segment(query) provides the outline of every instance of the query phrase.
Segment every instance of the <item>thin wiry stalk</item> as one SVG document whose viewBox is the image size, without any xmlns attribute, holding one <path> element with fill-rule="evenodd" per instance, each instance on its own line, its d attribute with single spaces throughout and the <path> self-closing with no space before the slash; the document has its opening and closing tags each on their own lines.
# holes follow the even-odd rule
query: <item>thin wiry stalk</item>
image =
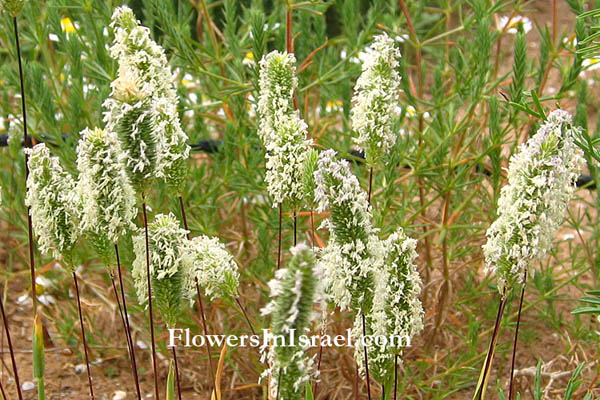
<svg viewBox="0 0 600 400">
<path fill-rule="evenodd" d="M 181 389 L 179 374 L 178 361 L 177 362 L 176 347 L 174 346 L 173 345 L 172 350 L 175 368 L 176 384 L 177 382 L 178 398 L 180 400 L 182 400 Z"/>
<path fill-rule="evenodd" d="M 195 278 L 196 287 L 199 306 L 200 308 L 201 316 L 204 332 L 205 337 L 208 337 L 208 333 L 205 315 L 203 305 L 200 289 L 197 278 Z M 215 376 L 213 367 L 209 341 L 206 339 L 205 344 L 208 358 L 209 368 L 211 376 L 211 383 L 213 386 L 212 390 L 215 390 L 216 384 Z"/>
<path fill-rule="evenodd" d="M 116 285 L 114 277 L 114 275 L 111 271 L 109 274 L 113 290 L 117 303 L 119 313 L 123 327 L 127 345 L 128 353 L 131 354 L 131 343 L 128 336 L 122 308 L 120 299 Z M 132 366 L 132 371 L 133 369 L 133 364 Z"/>
<path fill-rule="evenodd" d="M 26 99 L 24 85 L 24 77 L 20 44 L 19 39 L 18 25 L 17 18 L 13 17 L 15 40 L 17 50 L 21 96 L 21 101 L 23 120 L 23 130 L 24 134 L 23 139 L 23 144 L 24 148 L 29 147 L 27 118 L 26 107 Z M 30 206 L 27 210 L 28 224 L 29 256 L 30 260 L 31 286 L 31 292 L 33 305 L 34 317 L 37 313 L 37 297 L 35 289 L 35 272 L 34 255 L 33 234 L 32 221 L 30 213 Z M 25 178 L 29 177 L 29 170 L 28 163 L 29 157 L 27 153 L 25 153 Z"/>
<path fill-rule="evenodd" d="M 151 344 L 155 391 L 155 396 L 157 400 L 160 400 L 159 393 L 158 372 L 156 356 L 156 351 L 154 331 L 154 327 L 152 303 L 152 292 L 151 283 L 150 264 L 149 241 L 149 237 L 147 215 L 145 199 L 144 199 L 142 203 L 145 233 L 146 261 L 146 265 L 148 293 L 149 318 L 150 324 Z M 144 198 L 143 194 L 141 198 Z"/>
<path fill-rule="evenodd" d="M 281 257 L 282 237 L 282 205 L 280 202 L 279 207 L 279 218 L 278 239 L 278 254 L 277 265 L 277 269 L 279 269 L 281 264 Z"/>
<path fill-rule="evenodd" d="M 12 365 L 14 374 L 15 382 L 17 389 L 19 400 L 23 400 L 18 372 L 16 361 L 14 353 L 13 348 L 8 322 L 3 304 L 2 296 L 0 296 L 0 308 L 2 315 L 3 322 L 5 330 L 7 341 L 9 347 Z"/>
<path fill-rule="evenodd" d="M 197 278 L 195 278 L 195 281 L 202 322 L 205 336 L 208 336 L 207 329 L 206 318 L 203 305 L 199 284 Z M 189 241 L 190 239 L 190 232 L 185 211 L 184 203 L 182 196 L 179 196 L 179 201 L 180 209 L 185 230 L 187 231 L 186 236 Z M 206 347 L 209 366 L 210 373 L 211 377 L 211 383 L 213 386 L 213 390 L 214 390 L 216 383 L 211 354 L 210 346 L 207 340 L 206 343 Z M 179 384 L 179 378 L 177 377 L 178 386 Z M 177 370 L 177 362 L 175 365 Z"/>
<path fill-rule="evenodd" d="M 363 346 L 364 348 L 364 358 L 365 358 L 364 362 L 365 366 L 366 376 L 368 395 L 368 399 L 371 400 L 370 381 L 369 371 L 368 364 L 368 357 L 367 346 Z M 371 200 L 372 186 L 373 170 L 372 166 L 369 171 L 368 194 L 367 199 L 370 206 Z M 361 309 L 363 336 L 366 336 L 366 324 L 364 312 Z M 358 378 L 358 364 L 357 366 L 357 380 Z"/>
<path fill-rule="evenodd" d="M 141 400 L 141 394 L 139 391 L 139 386 L 137 380 L 137 372 L 132 355 L 133 351 L 132 352 L 133 346 L 128 330 L 122 306 L 121 307 L 121 302 L 116 285 L 114 275 L 111 271 L 109 275 L 112 285 L 114 294 L 117 301 L 118 308 L 122 323 L 127 344 L 128 352 L 130 359 L 131 366 L 136 386 L 138 396 L 138 400 Z"/>
<path fill-rule="evenodd" d="M 394 396 L 393 399 L 396 400 L 397 398 L 397 380 L 398 376 L 397 374 L 398 360 L 398 356 L 396 353 L 394 361 L 394 393 L 393 391 Z"/>
<path fill-rule="evenodd" d="M 294 232 L 294 237 L 293 235 L 294 240 L 293 241 L 295 247 L 297 244 L 297 212 L 295 209 L 293 213 Z"/>
<path fill-rule="evenodd" d="M 3 397 L 3 399 L 7 399 L 7 397 L 3 386 L 1 380 L 0 381 L 0 391 Z"/>
<path fill-rule="evenodd" d="M 518 334 L 520 325 L 521 314 L 524 296 L 526 284 L 527 276 L 527 271 L 525 271 L 524 275 L 518 312 L 517 317 L 517 321 L 514 338 L 513 345 L 512 359 L 511 366 L 511 371 L 509 387 L 509 395 L 508 400 L 512 400 L 513 396 L 513 384 L 516 354 L 518 338 Z"/>
<path fill-rule="evenodd" d="M 371 202 L 372 185 L 373 173 L 373 167 L 371 167 L 369 171 L 368 191 L 368 200 L 367 198 L 369 205 Z"/>
<path fill-rule="evenodd" d="M 367 387 L 368 395 L 368 399 L 371 400 L 370 378 L 369 373 L 367 349 L 367 346 L 362 346 L 364 347 L 365 367 L 366 375 Z M 362 320 L 363 336 L 366 337 L 366 327 L 365 314 L 361 310 Z"/>
<path fill-rule="evenodd" d="M 238 293 L 238 297 L 234 298 L 237 303 L 245 318 L 247 323 L 250 328 L 253 335 L 256 335 L 256 333 L 244 307 L 242 305 L 240 301 L 239 300 L 239 295 Z"/>
<path fill-rule="evenodd" d="M 84 349 L 84 353 L 85 357 L 88 379 L 90 394 L 91 399 L 95 399 L 93 387 L 92 377 L 90 369 L 89 359 L 88 352 L 88 347 L 86 337 L 85 330 L 82 313 L 80 297 L 80 294 L 76 272 L 72 273 L 76 291 L 79 318 L 80 322 L 81 332 Z"/>
<path fill-rule="evenodd" d="M 318 354 L 317 373 L 321 372 L 320 371 L 322 357 L 322 353 L 323 351 L 321 337 L 323 335 L 320 335 L 319 338 L 319 350 Z M 316 379 L 314 387 L 313 392 L 314 397 L 316 398 L 317 394 L 318 382 Z"/>
<path fill-rule="evenodd" d="M 313 251 L 314 251 L 315 243 L 315 235 L 314 216 L 314 212 L 312 206 L 310 212 L 311 231 L 312 237 L 311 235 L 312 240 L 311 242 Z M 323 350 L 322 345 L 321 336 L 320 334 L 319 341 L 318 363 L 317 366 L 317 373 L 320 373 L 320 369 L 322 357 Z M 316 397 L 317 394 L 318 382 L 319 381 L 315 381 L 315 383 L 313 391 L 313 395 Z"/>
<path fill-rule="evenodd" d="M 483 374 L 480 378 L 480 382 L 482 382 L 484 386 L 488 378 L 487 376 L 491 368 L 491 364 L 493 360 L 494 350 L 499 333 L 501 322 L 503 316 L 504 310 L 507 300 L 506 291 L 504 291 L 501 298 L 499 305 L 498 311 L 495 324 L 486 358 L 484 365 Z M 478 387 L 473 400 L 481 400 L 483 392 L 481 388 Z"/>
<path fill-rule="evenodd" d="M 119 253 L 117 244 L 115 244 L 115 251 L 117 263 L 117 268 L 119 281 L 122 300 L 124 318 L 126 326 L 126 332 L 128 337 L 128 341 L 130 345 L 130 354 L 133 372 L 136 388 L 138 399 L 141 400 L 141 392 L 139 384 L 139 379 L 135 354 L 135 348 L 132 337 L 128 314 L 121 269 Z"/>
<path fill-rule="evenodd" d="M 20 87 L 21 95 L 21 103 L 23 119 L 23 132 L 24 136 L 23 147 L 28 147 L 28 135 L 25 92 L 24 85 L 24 77 L 21 52 L 19 37 L 18 24 L 16 15 L 13 20 L 16 47 L 19 70 Z M 30 211 L 30 207 L 27 207 L 28 233 L 28 237 L 31 283 L 31 294 L 33 305 L 33 313 L 34 321 L 37 314 L 37 295 L 35 289 L 35 284 L 36 280 L 32 222 Z M 19 399 L 22 400 L 23 398 L 16 364 L 14 360 L 14 350 L 10 342 L 9 329 L 4 315 L 4 311 L 2 311 L 9 346 L 17 390 Z M 29 158 L 27 153 L 25 153 L 25 179 L 27 180 L 29 173 L 28 160 Z"/>
</svg>

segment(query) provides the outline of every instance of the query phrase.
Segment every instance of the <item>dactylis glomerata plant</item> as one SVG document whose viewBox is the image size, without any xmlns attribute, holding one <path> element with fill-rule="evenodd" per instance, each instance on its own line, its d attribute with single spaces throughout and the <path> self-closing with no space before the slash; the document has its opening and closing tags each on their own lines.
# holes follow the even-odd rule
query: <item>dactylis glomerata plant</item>
<svg viewBox="0 0 600 400">
<path fill-rule="evenodd" d="M 271 345 L 266 356 L 269 367 L 264 371 L 260 378 L 269 376 L 269 393 L 272 398 L 291 400 L 304 398 L 304 386 L 314 375 L 312 370 L 313 359 L 307 356 L 304 348 L 298 340 L 299 336 L 306 334 L 315 314 L 313 310 L 314 303 L 323 301 L 323 292 L 321 283 L 323 276 L 323 271 L 316 261 L 313 251 L 305 243 L 301 243 L 291 249 L 292 257 L 287 267 L 276 271 L 275 278 L 269 282 L 270 294 L 274 299 L 263 308 L 262 315 L 272 315 L 271 330 L 273 337 Z"/>
<path fill-rule="evenodd" d="M 189 298 L 192 299 L 196 293 L 195 283 L 197 281 L 200 287 L 211 300 L 218 298 L 236 298 L 239 284 L 239 276 L 238 267 L 232 255 L 220 241 L 216 238 L 212 238 L 202 235 L 187 241 L 184 253 L 184 261 L 187 265 L 186 270 L 186 291 Z"/>
<path fill-rule="evenodd" d="M 29 156 L 28 165 L 30 173 L 27 180 L 27 195 L 25 201 L 27 206 L 31 207 L 32 226 L 37 235 L 40 251 L 44 254 L 52 254 L 55 259 L 63 261 L 69 269 L 74 270 L 74 250 L 80 231 L 80 223 L 82 212 L 80 200 L 74 179 L 63 169 L 57 157 L 52 157 L 45 144 L 39 144 L 30 149 L 25 149 Z"/>
<path fill-rule="evenodd" d="M 498 288 L 501 293 L 512 288 L 516 283 L 522 283 L 525 273 L 534 261 L 541 258 L 551 247 L 554 235 L 564 218 L 568 203 L 575 190 L 575 182 L 579 174 L 583 159 L 580 150 L 575 143 L 578 129 L 573 126 L 571 117 L 566 111 L 556 110 L 549 115 L 532 138 L 520 147 L 520 151 L 511 157 L 508 172 L 508 185 L 502 188 L 501 194 L 498 204 L 498 217 L 487 231 L 488 241 L 483 247 L 487 269 L 495 273 L 498 278 Z"/>
<path fill-rule="evenodd" d="M 374 247 L 378 247 L 376 253 L 383 256 L 377 258 L 378 264 L 373 265 L 374 287 L 373 306 L 370 313 L 366 314 L 366 334 L 387 339 L 367 343 L 367 350 L 370 372 L 377 381 L 385 384 L 389 388 L 393 378 L 394 364 L 402 352 L 403 348 L 410 345 L 410 340 L 423 329 L 423 310 L 421 302 L 418 297 L 421 291 L 421 280 L 414 262 L 417 256 L 416 248 L 417 242 L 406 235 L 400 227 L 385 240 L 378 240 Z M 357 341 L 354 355 L 361 372 L 364 373 L 364 348 L 361 341 Z M 359 338 L 363 332 L 362 322 L 358 315 L 354 322 L 353 337 Z"/>
<path fill-rule="evenodd" d="M 112 90 L 111 97 L 103 104 L 107 110 L 105 117 L 108 129 L 117 133 L 129 176 L 134 186 L 138 189 L 148 180 L 154 177 L 162 179 L 179 196 L 184 190 L 185 164 L 190 152 L 187 135 L 183 132 L 177 111 L 178 99 L 169 65 L 163 49 L 151 39 L 149 29 L 140 25 L 129 7 L 118 7 L 113 14 L 111 26 L 115 34 L 115 41 L 110 50 L 111 56 L 119 62 L 118 78 L 111 84 Z"/>
<path fill-rule="evenodd" d="M 307 139 L 307 124 L 300 118 L 298 110 L 294 109 L 294 92 L 297 88 L 298 84 L 295 65 L 296 60 L 293 54 L 283 53 L 273 51 L 264 57 L 260 62 L 260 92 L 258 104 L 259 126 L 258 132 L 267 152 L 266 157 L 266 179 L 269 194 L 273 197 L 274 207 L 287 201 L 292 208 L 296 209 L 304 197 L 302 167 L 305 158 L 312 144 L 312 140 Z"/>
<path fill-rule="evenodd" d="M 173 214 L 160 214 L 148 225 L 149 233 L 150 267 L 151 282 L 153 290 L 153 301 L 155 301 L 159 311 L 168 327 L 174 327 L 181 312 L 186 294 L 185 289 L 186 264 L 183 262 L 187 231 L 181 228 L 179 222 Z M 134 236 L 133 241 L 135 256 L 132 273 L 139 302 L 144 305 L 148 300 L 145 236 L 142 234 Z"/>
<path fill-rule="evenodd" d="M 373 298 L 373 244 L 377 242 L 376 232 L 371 221 L 371 215 L 366 193 L 361 189 L 358 179 L 351 172 L 347 161 L 343 160 L 339 161 L 335 160 L 336 153 L 332 149 L 321 153 L 318 162 L 318 169 L 314 172 L 315 184 L 315 201 L 319 212 L 330 210 L 330 217 L 322 224 L 329 229 L 330 235 L 327 247 L 322 251 L 320 258 L 325 270 L 328 292 L 337 306 L 343 311 L 350 306 L 355 310 L 370 311 Z"/>
<path fill-rule="evenodd" d="M 114 247 L 134 226 L 132 220 L 136 217 L 135 198 L 135 192 L 129 183 L 125 172 L 119 160 L 119 156 L 115 137 L 105 130 L 98 128 L 94 129 L 85 129 L 81 134 L 81 138 L 77 150 L 78 155 L 77 166 L 79 173 L 78 189 L 82 204 L 81 230 L 89 234 L 91 241 L 99 255 L 107 265 L 113 265 Z"/>
<path fill-rule="evenodd" d="M 353 105 L 351 112 L 352 129 L 359 135 L 353 141 L 364 151 L 367 164 L 371 167 L 377 165 L 395 144 L 397 135 L 392 129 L 392 118 L 397 112 L 400 89 L 400 76 L 396 70 L 399 65 L 400 52 L 394 45 L 394 40 L 386 35 L 386 33 L 375 37 L 374 43 L 366 49 L 362 56 L 362 72 L 354 88 Z"/>
</svg>

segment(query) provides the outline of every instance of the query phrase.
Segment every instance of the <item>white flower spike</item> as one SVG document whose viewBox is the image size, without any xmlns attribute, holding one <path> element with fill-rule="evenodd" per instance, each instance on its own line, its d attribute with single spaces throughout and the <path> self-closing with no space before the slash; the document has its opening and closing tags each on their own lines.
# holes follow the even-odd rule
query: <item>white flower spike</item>
<svg viewBox="0 0 600 400">
<path fill-rule="evenodd" d="M 108 254 L 113 254 L 112 245 L 117 244 L 122 237 L 130 230 L 134 228 L 133 220 L 136 215 L 136 206 L 135 192 L 128 182 L 125 171 L 119 161 L 117 145 L 114 135 L 110 135 L 107 131 L 99 128 L 91 129 L 86 128 L 82 133 L 77 150 L 77 167 L 80 172 L 78 186 L 79 194 L 82 200 L 83 215 L 81 221 L 81 230 L 92 233 L 92 240 L 100 254 L 106 259 L 112 259 L 112 257 L 107 258 Z"/>
<path fill-rule="evenodd" d="M 29 156 L 28 166 L 30 171 L 27 181 L 27 194 L 25 203 L 31 210 L 33 229 L 37 234 L 40 251 L 44 254 L 52 253 L 55 258 L 65 261 L 67 267 L 74 268 L 73 259 L 73 251 L 80 233 L 79 222 L 81 215 L 81 206 L 75 181 L 61 166 L 58 158 L 51 156 L 48 148 L 43 143 L 25 150 Z"/>
<path fill-rule="evenodd" d="M 362 72 L 354 88 L 353 105 L 351 112 L 351 120 L 352 128 L 359 136 L 353 140 L 365 153 L 367 164 L 373 166 L 380 162 L 388 153 L 396 141 L 396 133 L 392 131 L 392 119 L 399 104 L 400 76 L 396 70 L 399 64 L 400 52 L 395 46 L 394 40 L 386 35 L 386 33 L 375 37 L 375 41 L 365 52 L 362 58 Z"/>
<path fill-rule="evenodd" d="M 498 204 L 498 217 L 487 231 L 487 242 L 483 247 L 487 270 L 494 272 L 498 278 L 498 287 L 501 293 L 506 289 L 510 289 L 517 283 L 522 283 L 524 274 L 534 261 L 540 259 L 551 247 L 555 234 L 563 220 L 568 204 L 575 190 L 575 181 L 580 172 L 582 160 L 581 152 L 575 143 L 577 128 L 573 127 L 571 116 L 565 111 L 555 110 L 540 127 L 535 135 L 519 148 L 519 152 L 511 157 L 508 172 L 508 185 L 502 188 L 501 194 Z"/>
</svg>

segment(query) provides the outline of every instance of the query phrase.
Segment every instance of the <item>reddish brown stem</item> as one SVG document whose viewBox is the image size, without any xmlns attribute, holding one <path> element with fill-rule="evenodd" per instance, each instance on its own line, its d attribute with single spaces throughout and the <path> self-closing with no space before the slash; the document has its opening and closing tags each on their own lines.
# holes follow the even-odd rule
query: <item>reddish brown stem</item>
<svg viewBox="0 0 600 400">
<path fill-rule="evenodd" d="M 278 239 L 278 252 L 277 265 L 277 269 L 279 269 L 281 264 L 281 260 L 282 240 L 282 203 L 280 203 L 279 206 L 279 218 Z"/>
<path fill-rule="evenodd" d="M 6 336 L 10 354 L 13 371 L 14 374 L 15 384 L 17 387 L 17 391 L 19 400 L 23 400 L 18 372 L 14 351 L 10 334 L 9 326 L 4 307 L 3 302 L 1 295 L 0 296 L 0 308 Z"/>
<path fill-rule="evenodd" d="M 502 317 L 503 317 L 504 310 L 507 300 L 506 292 L 504 289 L 499 306 L 494 328 L 491 339 L 490 338 L 490 343 L 484 366 L 484 374 L 481 379 L 481 382 L 486 382 L 487 378 L 487 375 L 489 372 L 491 364 L 493 361 L 494 350 L 500 329 Z M 481 400 L 481 391 L 478 397 L 473 400 Z"/>
<path fill-rule="evenodd" d="M 93 387 L 92 377 L 90 368 L 88 352 L 88 347 L 86 337 L 85 329 L 83 320 L 79 289 L 77 276 L 75 272 L 72 273 L 75 286 L 78 309 L 81 331 L 82 340 L 84 349 L 85 360 L 86 364 L 88 379 L 90 395 L 91 399 L 95 399 Z"/>
<path fill-rule="evenodd" d="M 363 346 L 364 354 L 364 359 L 367 385 L 368 399 L 371 400 L 370 378 L 369 371 L 368 362 L 368 358 L 367 345 Z M 366 337 L 366 325 L 365 314 L 361 310 L 362 322 L 363 337 Z"/>
<path fill-rule="evenodd" d="M 187 231 L 186 236 L 189 241 L 190 239 L 190 233 L 187 220 L 184 204 L 182 197 L 183 196 L 180 196 L 178 197 L 179 201 L 180 209 L 184 226 L 184 229 Z"/>
<path fill-rule="evenodd" d="M 0 381 L 0 391 L 3 397 L 3 399 L 7 399 L 9 397 L 7 397 L 3 386 L 1 380 Z"/>
<path fill-rule="evenodd" d="M 319 351 L 318 356 L 317 373 L 321 372 L 320 371 L 322 356 L 322 349 L 323 351 L 321 340 L 321 335 L 319 338 Z M 315 383 L 313 391 L 313 395 L 316 399 L 317 395 L 318 381 L 315 381 Z"/>
<path fill-rule="evenodd" d="M 151 343 L 152 359 L 154 378 L 155 396 L 157 400 L 160 400 L 159 393 L 158 371 L 155 340 L 153 315 L 152 298 L 151 276 L 150 267 L 149 240 L 148 223 L 145 199 L 143 194 L 142 196 L 143 200 L 142 205 L 144 222 L 146 255 L 146 266 L 147 280 L 148 296 L 149 318 L 150 325 Z"/>
<path fill-rule="evenodd" d="M 293 235 L 293 241 L 295 247 L 297 243 L 297 212 L 298 211 L 294 210 L 293 215 L 293 230 L 294 228 Z"/>
<path fill-rule="evenodd" d="M 393 395 L 394 393 L 393 399 L 396 400 L 397 398 L 397 380 L 398 376 L 397 375 L 398 360 L 398 356 L 396 353 L 394 360 L 394 389 Z"/>
<path fill-rule="evenodd" d="M 179 375 L 178 360 L 177 362 L 176 348 L 174 345 L 172 348 L 173 360 L 174 358 L 175 371 L 176 381 L 178 393 L 178 400 L 182 400 L 181 388 Z"/>
<path fill-rule="evenodd" d="M 517 316 L 517 321 L 514 338 L 513 347 L 511 367 L 511 371 L 509 387 L 509 395 L 508 400 L 513 400 L 513 384 L 515 364 L 517 347 L 519 327 L 520 327 L 520 322 L 523 303 L 525 289 L 526 285 L 527 275 L 527 271 L 524 272 L 523 286 L 522 287 L 519 308 Z"/>
<path fill-rule="evenodd" d="M 133 342 L 129 320 L 126 300 L 123 281 L 122 277 L 119 253 L 117 244 L 115 244 L 115 250 L 117 265 L 118 276 L 120 287 L 123 309 L 124 320 L 126 328 L 126 332 L 128 340 L 130 347 L 130 355 L 132 366 L 136 389 L 137 394 L 139 400 L 141 400 L 141 392 L 139 384 L 139 378 L 137 368 L 137 364 L 135 354 L 135 346 Z"/>
<path fill-rule="evenodd" d="M 205 315 L 199 284 L 196 277 L 195 281 L 197 293 L 198 301 L 200 309 L 202 324 L 203 324 L 204 334 L 207 339 L 205 343 L 208 359 L 209 367 L 211 378 L 211 383 L 213 386 L 213 391 L 216 386 L 216 382 L 213 367 L 209 341 L 208 340 L 208 332 Z"/>
<path fill-rule="evenodd" d="M 250 328 L 253 335 L 256 335 L 256 333 L 245 309 L 242 305 L 239 299 L 239 295 L 238 293 L 238 297 L 235 298 L 235 300 L 243 314 L 249 327 Z"/>
</svg>

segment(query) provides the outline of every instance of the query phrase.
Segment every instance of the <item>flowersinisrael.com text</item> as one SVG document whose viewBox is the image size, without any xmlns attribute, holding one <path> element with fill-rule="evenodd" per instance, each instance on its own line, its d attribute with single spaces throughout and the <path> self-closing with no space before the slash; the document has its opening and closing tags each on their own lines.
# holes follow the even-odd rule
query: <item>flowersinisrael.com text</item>
<svg viewBox="0 0 600 400">
<path fill-rule="evenodd" d="M 283 346 L 319 347 L 354 347 L 357 338 L 352 338 L 351 329 L 347 329 L 345 335 L 296 335 L 295 330 L 290 330 L 288 335 L 274 335 L 267 329 L 262 329 L 262 334 L 238 335 L 205 335 L 193 334 L 190 329 L 170 328 L 168 347 L 201 347 L 207 345 L 221 347 L 224 343 L 229 347 L 254 347 Z M 357 340 L 361 345 L 366 346 L 376 345 L 380 346 L 411 347 L 410 337 L 397 335 L 390 336 L 378 335 L 363 335 Z"/>
</svg>

